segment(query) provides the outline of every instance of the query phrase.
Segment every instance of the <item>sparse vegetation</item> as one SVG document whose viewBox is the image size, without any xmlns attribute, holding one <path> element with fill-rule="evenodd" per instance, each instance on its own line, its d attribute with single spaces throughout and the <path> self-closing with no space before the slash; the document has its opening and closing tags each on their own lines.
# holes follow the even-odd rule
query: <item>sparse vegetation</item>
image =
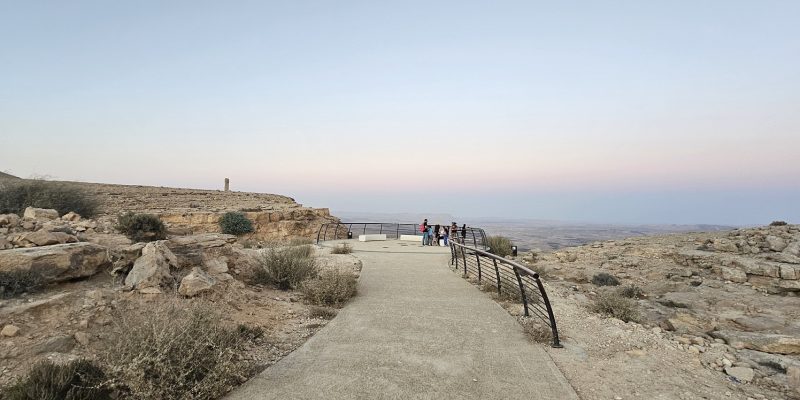
<svg viewBox="0 0 800 400">
<path fill-rule="evenodd" d="M 598 294 L 593 305 L 593 311 L 603 314 L 611 316 L 626 322 L 632 321 L 635 322 L 639 321 L 640 315 L 638 309 L 638 305 L 635 300 L 622 296 L 616 292 L 609 291 Z"/>
<path fill-rule="evenodd" d="M 633 284 L 631 284 L 619 288 L 618 291 L 619 295 L 627 298 L 636 299 L 645 297 L 643 290 L 639 287 Z"/>
<path fill-rule="evenodd" d="M 784 226 L 788 225 L 787 222 L 783 221 L 774 221 L 770 223 L 770 226 Z"/>
<path fill-rule="evenodd" d="M 226 234 L 239 235 L 253 232 L 254 230 L 252 223 L 242 212 L 227 212 L 222 217 L 219 222 L 222 232 Z"/>
<path fill-rule="evenodd" d="M 135 242 L 140 242 L 161 240 L 166 238 L 166 229 L 164 224 L 157 216 L 149 214 L 139 214 L 131 212 L 126 213 L 118 216 L 118 222 L 115 228 L 122 233 Z"/>
<path fill-rule="evenodd" d="M 491 253 L 497 255 L 501 257 L 506 257 L 512 254 L 512 248 L 513 244 L 509 238 L 502 236 L 490 236 L 486 238 L 486 243 L 489 248 Z"/>
<path fill-rule="evenodd" d="M 296 238 L 292 238 L 289 242 L 290 247 L 291 246 L 311 245 L 315 242 L 313 240 L 309 238 L 297 237 Z"/>
<path fill-rule="evenodd" d="M 618 279 L 614 276 L 604 272 L 593 275 L 591 283 L 597 286 L 618 286 L 620 283 Z"/>
<path fill-rule="evenodd" d="M 29 271 L 13 270 L 15 271 L 0 272 L 0 298 L 8 298 L 15 297 L 23 293 L 33 293 L 43 286 L 45 282 L 44 278 L 39 272 Z"/>
<path fill-rule="evenodd" d="M 298 288 L 301 282 L 316 276 L 317 272 L 316 262 L 313 256 L 313 248 L 308 245 L 298 246 L 272 247 L 266 250 L 260 258 L 260 268 L 257 268 L 253 277 L 254 283 L 261 284 L 271 284 L 282 290 Z"/>
<path fill-rule="evenodd" d="M 307 300 L 312 303 L 317 305 L 338 306 L 344 303 L 356 294 L 357 279 L 355 275 L 351 272 L 338 269 L 325 269 L 316 278 L 310 279 L 304 282 L 302 286 L 302 290 Z"/>
<path fill-rule="evenodd" d="M 346 243 L 343 243 L 343 244 L 333 247 L 331 251 L 332 254 L 348 254 L 352 253 L 352 246 Z"/>
<path fill-rule="evenodd" d="M 245 335 L 254 334 L 252 330 L 227 329 L 220 322 L 220 316 L 202 302 L 182 307 L 178 301 L 166 301 L 155 305 L 146 313 L 131 309 L 121 312 L 116 320 L 115 331 L 109 335 L 110 345 L 104 360 L 108 376 L 113 378 L 113 386 L 118 389 L 121 398 L 141 399 L 217 399 L 246 377 L 246 366 L 241 357 Z"/>
<path fill-rule="evenodd" d="M 315 318 L 330 319 L 334 318 L 337 314 L 337 310 L 330 307 L 310 305 L 309 308 L 309 318 Z"/>
<path fill-rule="evenodd" d="M 520 317 L 519 321 L 528 337 L 533 341 L 539 343 L 550 343 L 553 339 L 551 328 L 537 319 L 528 317 Z"/>
<path fill-rule="evenodd" d="M 75 360 L 63 365 L 59 365 L 49 361 L 43 361 L 34 365 L 26 377 L 20 379 L 15 383 L 3 390 L 1 398 L 9 400 L 38 400 L 42 399 L 89 400 L 99 400 L 110 399 L 110 392 L 106 384 L 106 377 L 101 368 L 88 360 Z"/>
<path fill-rule="evenodd" d="M 77 213 L 84 217 L 92 217 L 96 214 L 98 207 L 98 201 L 91 195 L 74 186 L 64 183 L 39 180 L 15 180 L 0 182 L 0 214 L 13 213 L 21 216 L 27 207 L 54 209 L 61 215 L 71 212 Z"/>
<path fill-rule="evenodd" d="M 244 324 L 238 324 L 237 331 L 242 338 L 248 341 L 255 341 L 261 339 L 265 333 L 263 329 L 259 326 L 252 327 Z"/>
</svg>

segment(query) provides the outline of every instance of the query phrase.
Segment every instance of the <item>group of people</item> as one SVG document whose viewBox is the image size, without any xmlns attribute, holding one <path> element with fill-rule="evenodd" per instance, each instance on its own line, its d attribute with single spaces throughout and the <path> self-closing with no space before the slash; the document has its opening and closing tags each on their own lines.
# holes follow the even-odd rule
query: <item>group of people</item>
<svg viewBox="0 0 800 400">
<path fill-rule="evenodd" d="M 422 234 L 422 246 L 448 246 L 450 238 L 457 239 L 459 231 L 458 225 L 454 222 L 449 226 L 442 225 L 438 224 L 434 225 L 429 225 L 426 218 L 420 225 L 420 231 Z M 461 228 L 461 237 L 466 238 L 466 223 Z"/>
</svg>

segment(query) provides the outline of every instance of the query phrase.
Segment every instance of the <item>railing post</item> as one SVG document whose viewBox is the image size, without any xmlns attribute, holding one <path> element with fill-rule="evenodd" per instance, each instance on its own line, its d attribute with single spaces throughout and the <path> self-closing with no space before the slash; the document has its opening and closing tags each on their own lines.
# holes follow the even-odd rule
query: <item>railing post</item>
<svg viewBox="0 0 800 400">
<path fill-rule="evenodd" d="M 382 234 L 383 223 L 381 223 L 380 226 L 379 234 Z"/>
<path fill-rule="evenodd" d="M 474 228 L 470 228 L 470 231 L 472 235 L 473 239 L 474 246 L 477 250 L 477 247 L 478 249 L 477 242 L 475 235 Z"/>
<path fill-rule="evenodd" d="M 464 275 L 467 275 L 467 265 L 466 256 L 466 252 L 464 247 L 463 246 L 461 250 L 462 252 L 462 257 L 464 264 Z"/>
<path fill-rule="evenodd" d="M 494 268 L 496 273 L 497 283 L 498 295 L 502 295 L 501 283 L 501 279 L 496 259 L 491 259 L 493 260 Z"/>
<path fill-rule="evenodd" d="M 327 232 L 329 225 L 327 225 L 326 224 L 325 229 L 323 236 L 323 241 L 327 240 Z M 338 227 L 338 224 L 337 225 Z"/>
<path fill-rule="evenodd" d="M 398 222 L 396 230 L 396 239 L 398 239 L 399 241 L 400 235 L 400 225 Z"/>
<path fill-rule="evenodd" d="M 527 300 L 526 295 L 521 277 L 516 267 L 514 266 L 513 265 L 513 269 L 517 279 L 521 295 L 524 308 L 524 316 L 528 317 L 529 316 L 529 312 Z"/>
<path fill-rule="evenodd" d="M 552 347 L 557 348 L 561 348 L 564 346 L 560 344 L 557 327 L 554 315 L 548 297 L 541 281 L 538 274 L 534 274 L 533 278 L 536 283 L 546 308 L 550 322 L 553 338 L 553 342 Z"/>
<path fill-rule="evenodd" d="M 482 276 L 482 272 L 480 260 L 480 256 L 478 252 L 476 251 L 475 253 L 477 262 L 478 276 L 478 283 L 482 282 L 481 281 Z"/>
<path fill-rule="evenodd" d="M 316 244 L 319 244 L 320 239 L 320 235 L 322 231 L 323 227 L 327 224 L 322 224 L 318 230 L 318 232 L 316 240 Z"/>
</svg>

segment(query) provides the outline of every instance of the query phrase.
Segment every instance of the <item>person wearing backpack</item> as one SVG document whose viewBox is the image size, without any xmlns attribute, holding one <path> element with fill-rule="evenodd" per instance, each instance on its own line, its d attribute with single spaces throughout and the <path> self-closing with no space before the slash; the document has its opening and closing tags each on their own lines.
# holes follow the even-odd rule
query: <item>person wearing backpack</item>
<svg viewBox="0 0 800 400">
<path fill-rule="evenodd" d="M 426 219 L 425 218 L 422 224 L 420 224 L 420 231 L 423 233 L 422 238 L 422 244 L 423 246 L 427 245 L 429 241 L 428 226 L 428 220 Z"/>
</svg>

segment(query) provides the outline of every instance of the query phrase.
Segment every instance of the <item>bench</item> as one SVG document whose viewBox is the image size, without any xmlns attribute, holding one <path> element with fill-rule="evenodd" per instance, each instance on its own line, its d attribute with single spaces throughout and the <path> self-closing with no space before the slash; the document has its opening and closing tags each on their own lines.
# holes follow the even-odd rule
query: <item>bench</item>
<svg viewBox="0 0 800 400">
<path fill-rule="evenodd" d="M 420 235 L 401 235 L 400 238 L 401 241 L 412 241 L 421 242 L 422 238 L 422 236 Z"/>
<path fill-rule="evenodd" d="M 358 239 L 360 242 L 375 241 L 384 241 L 388 240 L 386 234 L 367 234 L 365 235 L 359 235 Z"/>
</svg>

